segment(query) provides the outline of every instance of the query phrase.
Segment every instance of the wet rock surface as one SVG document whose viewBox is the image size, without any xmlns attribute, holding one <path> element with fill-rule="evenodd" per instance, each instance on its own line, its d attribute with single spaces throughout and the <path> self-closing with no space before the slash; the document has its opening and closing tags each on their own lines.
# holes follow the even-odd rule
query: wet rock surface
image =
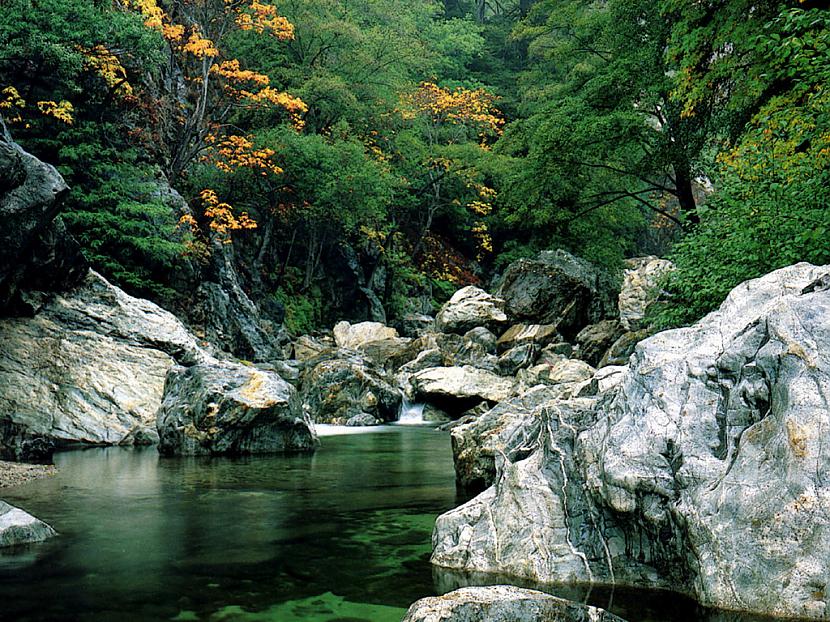
<svg viewBox="0 0 830 622">
<path fill-rule="evenodd" d="M 0 500 L 0 548 L 11 547 L 40 542 L 58 535 L 50 526 L 22 510 Z"/>
<path fill-rule="evenodd" d="M 276 374 L 236 363 L 211 361 L 189 367 L 175 366 L 167 375 L 163 400 L 158 415 L 157 427 L 160 440 L 159 451 L 166 455 L 237 455 L 309 450 L 316 448 L 318 441 L 309 418 L 304 415 L 297 400 L 295 389 Z"/>
<path fill-rule="evenodd" d="M 567 399 L 542 410 L 538 438 L 531 448 L 511 460 L 509 450 L 499 450 L 493 486 L 471 501 L 439 518 L 433 537 L 433 562 L 444 567 L 507 574 L 547 582 L 576 581 L 684 589 L 705 605 L 781 616 L 820 619 L 827 617 L 826 577 L 830 575 L 830 523 L 828 515 L 830 456 L 823 440 L 830 421 L 826 395 L 830 394 L 830 291 L 813 285 L 830 273 L 830 268 L 798 264 L 737 287 L 718 311 L 691 327 L 658 334 L 637 345 L 629 368 L 612 369 L 591 380 L 589 393 L 603 386 L 605 394 Z"/>
<path fill-rule="evenodd" d="M 561 599 L 541 592 L 509 586 L 489 586 L 464 588 L 436 597 L 425 598 L 412 605 L 402 622 L 624 622 L 619 617 L 597 608 Z"/>
</svg>

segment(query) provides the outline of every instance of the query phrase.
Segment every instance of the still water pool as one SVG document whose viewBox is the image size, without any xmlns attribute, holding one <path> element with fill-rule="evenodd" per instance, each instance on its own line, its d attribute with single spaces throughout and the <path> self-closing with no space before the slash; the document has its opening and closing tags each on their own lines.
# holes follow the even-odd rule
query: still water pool
<svg viewBox="0 0 830 622">
<path fill-rule="evenodd" d="M 417 427 L 383 427 L 367 433 L 323 437 L 323 446 L 316 454 L 232 459 L 199 458 L 177 459 L 160 458 L 156 451 L 114 448 L 68 452 L 55 455 L 59 475 L 2 492 L 4 498 L 52 524 L 61 536 L 43 544 L 0 555 L 0 620 L 53 620 L 106 621 L 201 620 L 213 622 L 398 622 L 412 601 L 464 585 L 493 582 L 432 569 L 428 561 L 434 517 L 464 500 L 457 496 L 448 434 Z M 735 615 L 704 612 L 683 598 L 662 593 L 551 588 L 551 592 L 610 608 L 633 622 L 748 621 Z"/>
</svg>

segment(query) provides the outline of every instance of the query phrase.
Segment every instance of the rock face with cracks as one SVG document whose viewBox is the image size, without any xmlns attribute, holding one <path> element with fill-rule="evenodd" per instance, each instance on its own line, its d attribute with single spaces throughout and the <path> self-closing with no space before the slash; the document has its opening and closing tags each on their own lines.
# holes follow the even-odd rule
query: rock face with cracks
<svg viewBox="0 0 830 622">
<path fill-rule="evenodd" d="M 576 408 L 571 400 L 543 411 L 538 441 L 527 457 L 498 463 L 495 484 L 473 500 L 439 518 L 433 537 L 433 562 L 446 567 L 514 575 L 546 582 L 575 581 L 684 589 L 705 605 L 789 617 L 827 619 L 830 567 L 830 452 L 825 441 L 830 427 L 830 291 L 828 287 L 830 268 L 797 264 L 735 288 L 720 309 L 691 327 L 661 333 L 639 343 L 619 384 L 588 408 Z"/>
<path fill-rule="evenodd" d="M 178 366 L 171 369 L 166 379 L 165 396 L 158 415 L 159 452 L 169 455 L 234 455 L 267 453 L 314 449 L 319 443 L 310 420 L 303 415 L 297 401 L 295 389 L 276 374 L 236 363 L 212 361 L 187 368 Z"/>
<path fill-rule="evenodd" d="M 509 586 L 488 586 L 463 588 L 441 596 L 421 599 L 410 607 L 403 622 L 624 622 L 622 619 L 601 609 L 561 599 L 541 592 Z"/>
<path fill-rule="evenodd" d="M 9 459 L 45 458 L 56 448 L 77 445 L 111 445 L 155 442 L 155 414 L 161 402 L 165 375 L 175 363 L 192 364 L 209 357 L 186 328 L 176 317 L 150 302 L 129 296 L 91 271 L 80 285 L 45 304 L 34 317 L 0 319 L 0 456 Z"/>
</svg>

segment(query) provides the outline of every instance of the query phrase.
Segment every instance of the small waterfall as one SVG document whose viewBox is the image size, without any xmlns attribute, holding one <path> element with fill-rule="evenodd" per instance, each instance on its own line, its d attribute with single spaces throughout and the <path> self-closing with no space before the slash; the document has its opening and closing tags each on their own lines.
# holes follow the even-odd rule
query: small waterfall
<svg viewBox="0 0 830 622">
<path fill-rule="evenodd" d="M 399 417 L 397 423 L 401 425 L 419 425 L 424 423 L 423 415 L 425 404 L 423 403 L 414 403 L 412 402 L 404 396 L 402 400 Z"/>
</svg>

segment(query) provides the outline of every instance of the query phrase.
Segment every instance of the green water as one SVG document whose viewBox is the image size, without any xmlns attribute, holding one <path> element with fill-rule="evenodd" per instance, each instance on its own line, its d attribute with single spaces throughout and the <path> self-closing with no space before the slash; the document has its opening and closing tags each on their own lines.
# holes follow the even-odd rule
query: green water
<svg viewBox="0 0 830 622">
<path fill-rule="evenodd" d="M 448 435 L 423 428 L 389 427 L 365 434 L 323 437 L 323 447 L 313 455 L 223 459 L 161 459 L 154 449 L 136 450 L 116 448 L 69 452 L 56 455 L 59 475 L 4 492 L 2 497 L 52 524 L 61 535 L 47 543 L 0 554 L 0 620 L 56 620 L 103 621 L 198 620 L 216 622 L 398 622 L 411 602 L 464 585 L 491 583 L 492 579 L 469 577 L 432 568 L 428 562 L 434 517 L 458 504 Z M 635 622 L 707 620 L 711 622 L 742 618 L 702 612 L 687 600 L 661 593 L 556 588 L 550 592 L 608 607 Z"/>
</svg>

